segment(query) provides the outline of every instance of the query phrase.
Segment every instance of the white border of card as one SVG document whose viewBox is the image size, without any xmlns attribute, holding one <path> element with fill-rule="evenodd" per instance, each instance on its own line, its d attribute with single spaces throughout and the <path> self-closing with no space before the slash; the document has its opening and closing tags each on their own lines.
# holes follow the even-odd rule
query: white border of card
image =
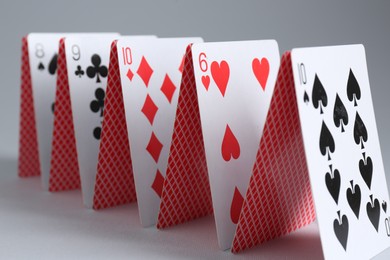
<svg viewBox="0 0 390 260">
<path fill-rule="evenodd" d="M 368 259 L 379 253 L 390 245 L 390 214 L 387 210 L 389 199 L 371 95 L 367 69 L 365 51 L 363 45 L 349 45 L 343 46 L 292 49 L 292 64 L 297 100 L 306 156 L 324 255 L 326 259 Z"/>
</svg>

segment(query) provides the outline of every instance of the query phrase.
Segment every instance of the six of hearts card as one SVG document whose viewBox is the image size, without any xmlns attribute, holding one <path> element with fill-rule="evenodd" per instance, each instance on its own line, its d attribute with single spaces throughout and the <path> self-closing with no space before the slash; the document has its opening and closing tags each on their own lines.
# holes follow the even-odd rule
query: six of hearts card
<svg viewBox="0 0 390 260">
<path fill-rule="evenodd" d="M 158 38 L 154 36 L 122 36 L 116 33 L 84 34 L 46 34 L 32 33 L 22 39 L 20 143 L 18 172 L 20 177 L 41 175 L 43 189 L 53 192 L 81 188 L 85 206 L 96 210 L 137 201 L 141 225 L 145 227 L 153 225 L 161 229 L 213 214 L 215 221 L 219 246 L 223 250 L 230 249 L 235 253 L 289 233 L 317 220 L 325 259 L 371 258 L 390 246 L 390 215 L 387 211 L 389 198 L 370 90 L 364 46 L 352 45 L 295 49 L 280 56 L 277 41 L 268 40 L 204 43 L 201 38 Z"/>
</svg>

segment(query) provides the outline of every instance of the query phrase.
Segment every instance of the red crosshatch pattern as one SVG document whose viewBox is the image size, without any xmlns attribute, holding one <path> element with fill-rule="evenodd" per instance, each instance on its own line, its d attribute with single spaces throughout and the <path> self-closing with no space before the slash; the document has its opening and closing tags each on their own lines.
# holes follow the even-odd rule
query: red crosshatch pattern
<svg viewBox="0 0 390 260">
<path fill-rule="evenodd" d="M 173 135 L 165 181 L 163 187 L 162 196 L 158 218 L 157 228 L 161 229 L 207 215 L 212 213 L 212 203 L 203 140 L 195 81 L 193 67 L 191 48 L 187 48 L 182 78 Z"/>
<path fill-rule="evenodd" d="M 55 100 L 54 122 L 52 146 L 51 161 L 49 184 L 49 191 L 57 191 L 77 189 L 80 188 L 80 177 L 79 172 L 75 137 L 72 112 L 69 87 L 65 53 L 65 46 L 64 39 L 60 39 L 60 43 L 57 70 L 57 86 Z"/>
<path fill-rule="evenodd" d="M 98 162 L 93 207 L 95 209 L 100 209 L 136 201 L 136 196 L 131 157 L 128 136 L 120 75 L 117 50 L 117 41 L 114 41 L 111 47 L 110 62 L 108 80 L 105 101 L 104 99 L 105 106 Z"/>
<path fill-rule="evenodd" d="M 33 94 L 30 70 L 27 36 L 22 38 L 21 76 L 21 98 L 20 113 L 19 146 L 18 173 L 19 177 L 39 176 L 40 174 L 39 149 L 38 148 L 35 116 L 35 114 L 33 99 Z"/>
<path fill-rule="evenodd" d="M 304 149 L 299 117 L 296 101 L 290 54 L 289 52 L 283 55 L 277 81 L 256 159 L 249 185 L 238 223 L 231 252 L 236 253 L 253 246 L 289 233 L 314 221 L 315 213 Z"/>
</svg>

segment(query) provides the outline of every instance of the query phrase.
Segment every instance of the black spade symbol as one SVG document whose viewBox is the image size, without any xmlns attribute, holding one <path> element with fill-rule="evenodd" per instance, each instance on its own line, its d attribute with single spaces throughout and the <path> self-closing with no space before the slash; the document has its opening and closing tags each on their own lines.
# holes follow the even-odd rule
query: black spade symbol
<svg viewBox="0 0 390 260">
<path fill-rule="evenodd" d="M 347 94 L 349 101 L 354 102 L 354 106 L 357 106 L 357 100 L 360 100 L 361 96 L 361 93 L 359 85 L 353 72 L 352 73 L 352 69 L 350 69 L 347 85 Z"/>
<path fill-rule="evenodd" d="M 304 93 L 304 103 L 307 104 L 309 103 L 309 97 L 306 91 Z"/>
<path fill-rule="evenodd" d="M 326 92 L 316 73 L 314 83 L 313 82 L 312 96 L 313 107 L 317 109 L 320 108 L 320 114 L 323 114 L 323 107 L 326 107 L 328 102 Z"/>
<path fill-rule="evenodd" d="M 367 142 L 368 138 L 368 135 L 367 130 L 358 112 L 356 112 L 356 114 L 354 126 L 354 139 L 356 144 L 360 144 L 361 145 L 361 149 L 364 149 L 364 142 Z"/>
<path fill-rule="evenodd" d="M 336 218 L 333 223 L 333 226 L 335 234 L 338 240 L 346 252 L 347 248 L 347 242 L 348 238 L 349 226 L 348 219 L 346 215 L 342 215 L 341 219 L 340 216 L 340 211 L 337 212 L 338 216 L 338 219 Z"/>
<path fill-rule="evenodd" d="M 350 184 L 351 182 L 351 188 L 348 188 L 346 194 L 348 203 L 355 215 L 359 220 L 359 215 L 361 200 L 361 191 L 359 185 L 356 184 L 354 187 L 353 182 L 351 179 Z"/>
<path fill-rule="evenodd" d="M 371 188 L 372 177 L 373 171 L 373 164 L 371 159 L 368 155 L 367 158 L 364 152 L 363 155 L 363 160 L 362 158 L 359 162 L 359 167 L 360 173 L 363 179 L 367 185 L 370 190 Z"/>
<path fill-rule="evenodd" d="M 367 214 L 370 221 L 377 232 L 378 232 L 379 223 L 380 217 L 380 204 L 377 198 L 373 200 L 373 195 L 370 195 L 371 202 L 368 202 L 366 206 Z"/>
<path fill-rule="evenodd" d="M 325 180 L 327 188 L 332 197 L 336 203 L 337 205 L 338 203 L 340 188 L 341 180 L 339 171 L 336 168 L 333 172 L 332 169 L 332 165 L 330 165 L 330 172 L 327 172 L 325 176 Z"/>
<path fill-rule="evenodd" d="M 38 66 L 38 70 L 43 71 L 45 68 L 42 62 L 40 62 Z"/>
<path fill-rule="evenodd" d="M 320 136 L 320 141 L 319 143 L 320 151 L 323 156 L 328 155 L 328 160 L 331 160 L 330 153 L 333 153 L 335 150 L 335 143 L 333 138 L 329 130 L 323 120 L 322 124 Z"/>
<path fill-rule="evenodd" d="M 382 204 L 382 208 L 385 213 L 386 213 L 387 209 L 387 205 L 386 201 L 383 201 Z"/>
<path fill-rule="evenodd" d="M 341 127 L 341 132 L 344 132 L 344 126 L 348 125 L 348 114 L 346 109 L 338 94 L 336 94 L 335 107 L 334 105 L 333 119 L 336 127 Z"/>
<path fill-rule="evenodd" d="M 57 69 L 57 65 L 58 55 L 56 54 L 55 53 L 51 60 L 49 64 L 48 70 L 51 75 L 54 75 Z"/>
</svg>

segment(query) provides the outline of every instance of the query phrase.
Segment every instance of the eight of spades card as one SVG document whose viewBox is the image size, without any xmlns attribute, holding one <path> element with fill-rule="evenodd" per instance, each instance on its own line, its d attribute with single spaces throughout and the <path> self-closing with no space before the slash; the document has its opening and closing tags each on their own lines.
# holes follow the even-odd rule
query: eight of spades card
<svg viewBox="0 0 390 260">
<path fill-rule="evenodd" d="M 51 137 L 53 129 L 53 119 L 54 103 L 56 84 L 56 76 L 59 41 L 65 35 L 58 33 L 31 33 L 27 36 L 31 76 L 36 122 L 39 157 L 41 172 L 41 179 L 43 188 L 47 191 L 48 187 L 50 170 L 51 146 Z"/>
<path fill-rule="evenodd" d="M 292 64 L 296 89 L 296 95 L 308 167 L 324 255 L 326 259 L 367 259 L 373 257 L 390 245 L 387 206 L 389 199 L 373 107 L 366 63 L 365 51 L 362 45 L 293 49 L 292 54 Z"/>
<path fill-rule="evenodd" d="M 214 212 L 219 244 L 223 250 L 231 247 L 242 205 L 251 174 L 273 91 L 278 71 L 280 60 L 277 42 L 273 40 L 265 40 L 263 41 L 223 42 L 211 43 L 199 43 L 192 46 L 193 63 L 198 97 L 201 123 Z"/>
<path fill-rule="evenodd" d="M 183 58 L 187 45 L 196 42 L 201 42 L 202 38 L 167 38 L 151 40 L 137 41 L 119 39 L 117 43 L 119 64 L 128 133 L 139 212 L 142 225 L 146 227 L 155 224 L 157 220 L 163 183 L 168 161 L 168 157 L 172 136 L 183 65 Z"/>
</svg>

